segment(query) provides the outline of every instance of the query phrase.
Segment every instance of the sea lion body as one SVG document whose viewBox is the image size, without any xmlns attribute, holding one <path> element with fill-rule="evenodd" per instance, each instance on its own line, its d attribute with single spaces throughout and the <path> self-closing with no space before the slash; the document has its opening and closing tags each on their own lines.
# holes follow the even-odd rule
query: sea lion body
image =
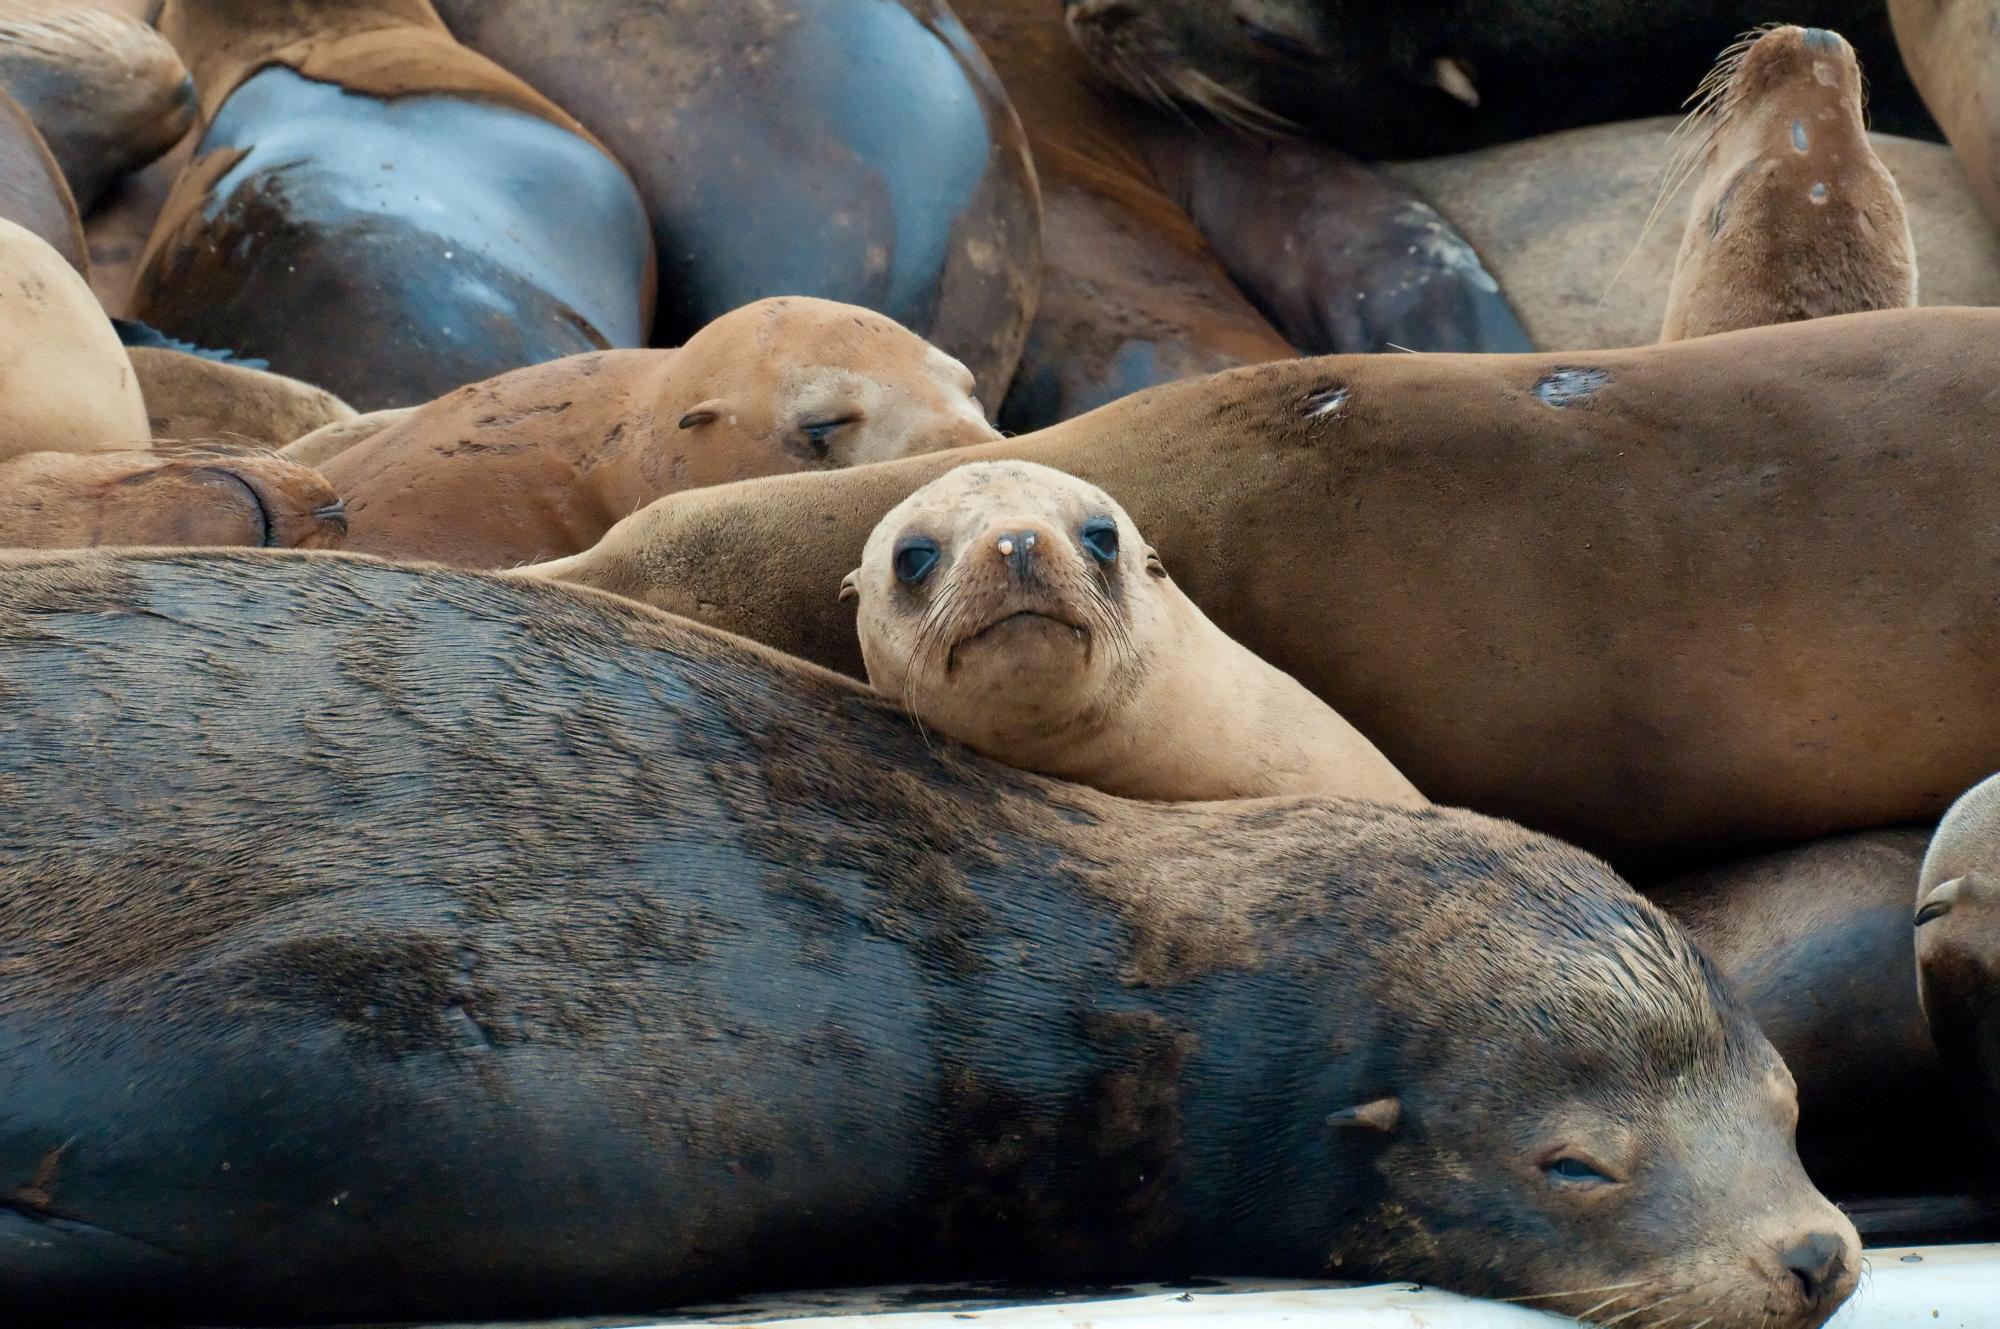
<svg viewBox="0 0 2000 1329">
<path fill-rule="evenodd" d="M 86 240 L 74 199 L 60 168 L 38 130 L 17 102 L 0 90 L 0 217 L 28 229 L 51 246 L 77 271 L 88 276 L 90 269 Z"/>
<path fill-rule="evenodd" d="M 899 458 L 918 452 L 993 441 L 968 368 L 880 314 L 836 302 L 791 298 L 759 301 L 718 319 L 679 350 L 613 352 L 575 357 L 520 370 L 454 392 L 317 462 L 348 501 L 353 527 L 350 549 L 489 569 L 573 554 L 594 544 L 618 520 L 667 493 L 770 474 Z"/>
<path fill-rule="evenodd" d="M 285 455 L 307 466 L 318 466 L 352 447 L 373 437 L 392 425 L 408 419 L 423 407 L 405 407 L 359 414 L 343 420 L 330 421 L 282 446 L 279 450 Z"/>
<path fill-rule="evenodd" d="M 1606 347 L 1643 345 L 1658 340 L 1683 232 L 1669 220 L 1689 204 L 1684 191 L 1662 199 L 1661 177 L 1675 155 L 1677 118 L 1660 117 L 1571 130 L 1466 154 L 1386 164 L 1379 167 L 1450 218 L 1477 252 L 1518 311 L 1538 350 L 1592 352 Z M 1869 146 L 1897 182 L 1922 269 L 1919 302 L 1928 306 L 2000 306 L 2000 232 L 1988 222 L 1956 158 L 1946 146 L 1878 133 L 1869 135 Z"/>
<path fill-rule="evenodd" d="M 23 106 L 48 143 L 83 213 L 89 213 L 117 181 L 154 161 L 180 141 L 194 123 L 196 104 L 194 81 L 171 45 L 145 22 L 103 6 L 71 0 L 0 0 L 0 86 Z"/>
<path fill-rule="evenodd" d="M 269 453 L 179 450 L 24 454 L 0 463 L 0 548 L 66 549 L 99 546 L 231 546 L 316 549 L 337 548 L 346 532 L 345 514 L 337 494 L 317 472 Z"/>
<path fill-rule="evenodd" d="M 1890 0 L 1886 6 L 1905 67 L 1957 155 L 1990 221 L 2000 227 L 2000 69 L 1992 57 L 1992 36 L 2000 11 L 1994 0 Z"/>
<path fill-rule="evenodd" d="M 0 460 L 30 452 L 142 449 L 150 440 L 144 401 L 125 350 L 82 276 L 49 244 L 22 226 L 0 218 L 0 269 L 7 279 L 0 286 L 0 383 L 6 386 L 0 403 Z"/>
<path fill-rule="evenodd" d="M 1831 315 L 1916 305 L 1919 265 L 1902 196 L 1893 176 L 1870 148 L 1863 111 L 1862 73 L 1852 49 L 1836 32 L 1787 26 L 1766 31 L 1727 55 L 1710 76 L 1712 102 L 1699 113 L 1691 151 L 1702 174 L 1693 194 L 1660 339 L 1669 340 Z"/>
<path fill-rule="evenodd" d="M 320 428 L 354 418 L 355 411 L 330 393 L 304 382 L 250 367 L 170 349 L 133 346 L 127 352 L 144 395 L 153 437 L 164 440 L 248 444 L 277 449 Z"/>
<path fill-rule="evenodd" d="M 1432 799 L 1497 813 L 1606 851 L 1718 852 L 1929 819 L 2000 756 L 2000 713 L 1988 662 L 2000 649 L 2000 541 L 1984 511 L 2000 477 L 1985 394 L 2000 375 L 2000 311 L 1904 309 L 1589 355 L 1332 357 L 1253 367 L 1155 390 L 1027 438 L 847 472 L 766 480 L 667 499 L 623 522 L 559 575 L 691 616 L 857 675 L 863 668 L 847 612 L 827 594 L 823 569 L 852 567 L 880 516 L 944 470 L 966 462 L 1015 458 L 1050 465 L 1117 495 L 1189 596 L 1219 628 L 1333 706 Z M 1936 531 L 1960 532 L 1948 563 L 1935 559 Z"/>
<path fill-rule="evenodd" d="M 1723 46 L 1739 33 L 1770 22 L 1810 24 L 1847 33 L 1877 78 L 1871 99 L 1878 126 L 1895 133 L 1936 133 L 1899 62 L 1881 0 L 1674 0 L 1387 0 L 1063 0 L 1080 44 L 1106 76 L 1145 97 L 1167 94 L 1192 102 L 1227 99 L 1366 158 L 1415 156 L 1463 151 L 1590 124 L 1675 111 Z"/>
<path fill-rule="evenodd" d="M 1789 1141 L 1794 1102 L 1780 1062 L 1676 927 L 1579 851 L 1470 814 L 1308 801 L 1158 808 L 1036 779 L 933 741 L 855 686 L 748 645 L 586 592 L 334 555 L 17 559 L 0 582 L 1 779 L 15 792 L 0 815 L 0 1167 L 19 1180 L 0 1216 L 0 1309 L 75 1317 L 134 1307 L 204 1320 L 401 1320 L 659 1307 L 751 1289 L 986 1276 L 1093 1281 L 1198 1269 L 1395 1276 L 1563 1307 L 1684 1294 L 1730 1329 L 1817 1327 L 1854 1286 L 1860 1254 L 1851 1226 L 1808 1184 Z M 151 818 L 106 820 L 105 806 L 148 808 Z"/>
<path fill-rule="evenodd" d="M 1922 864 L 1914 920 L 1919 996 L 1943 1067 L 1970 1118 L 1985 1128 L 1989 1163 L 2000 1163 L 2000 778 L 1988 778 L 1957 800 L 1940 824 Z"/>
<path fill-rule="evenodd" d="M 1968 1167 L 1970 1136 L 1954 1110 L 1911 975 L 1914 961 L 1909 899 L 1931 837 L 1926 829 L 1904 829 L 1836 837 L 1688 873 L 1644 890 L 1647 896 L 1686 927 L 1776 1047 L 1799 1086 L 1801 1157 L 1817 1184 L 1835 1197 L 1958 1193 L 1978 1188 Z M 1894 1143 L 1883 1140 L 1881 1122 L 1900 1116 L 1921 1116 L 1925 1132 Z"/>
<path fill-rule="evenodd" d="M 659 315 L 652 344 L 674 347 L 732 309 L 771 296 L 814 296 L 872 308 L 912 329 L 975 370 L 981 399 L 997 410 L 1019 357 L 1038 289 L 1039 211 L 1034 176 L 1017 120 L 987 64 L 948 7 L 926 0 L 855 4 L 802 0 L 716 5 L 703 0 L 442 0 L 437 7 L 461 41 L 526 79 L 588 125 L 632 172 L 644 195 L 659 256 Z"/>
<path fill-rule="evenodd" d="M 265 358 L 275 371 L 316 384 L 362 409 L 411 405 L 512 368 L 595 349 L 643 345 L 651 317 L 653 266 L 643 205 L 625 171 L 568 116 L 504 71 L 452 42 L 425 0 L 373 0 L 351 6 L 296 2 L 266 9 L 241 0 L 171 0 L 159 22 L 197 71 L 207 119 L 193 165 L 174 187 L 142 261 L 132 304 L 134 316 L 184 340 Z"/>
<path fill-rule="evenodd" d="M 1311 794 L 1420 808 L 1423 797 L 1359 732 L 1298 684 L 1226 637 L 1181 593 L 1115 499 L 1064 474 L 1026 462 L 990 462 L 957 468 L 913 493 L 878 524 L 842 593 L 857 599 L 858 633 L 870 683 L 919 720 L 997 760 L 1127 797 L 1181 801 Z"/>
</svg>

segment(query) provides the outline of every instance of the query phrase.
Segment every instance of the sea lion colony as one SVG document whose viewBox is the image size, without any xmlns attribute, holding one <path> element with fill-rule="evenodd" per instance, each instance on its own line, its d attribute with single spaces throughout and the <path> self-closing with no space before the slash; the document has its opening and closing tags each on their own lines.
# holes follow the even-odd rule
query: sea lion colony
<svg viewBox="0 0 2000 1329">
<path fill-rule="evenodd" d="M 1635 1329 L 1815 1329 L 1862 1284 L 1866 1238 L 1968 1238 L 2000 1224 L 2000 899 L 1999 764 L 1989 388 L 1998 364 L 1999 242 L 1990 225 L 2000 29 L 1992 2 L 1348 5 L 1326 0 L 919 0 L 719 6 L 706 0 L 0 0 L 0 1254 L 0 1312 L 12 1322 L 398 1320 L 655 1311 L 706 1298 L 858 1281 L 1407 1278 Z"/>
</svg>

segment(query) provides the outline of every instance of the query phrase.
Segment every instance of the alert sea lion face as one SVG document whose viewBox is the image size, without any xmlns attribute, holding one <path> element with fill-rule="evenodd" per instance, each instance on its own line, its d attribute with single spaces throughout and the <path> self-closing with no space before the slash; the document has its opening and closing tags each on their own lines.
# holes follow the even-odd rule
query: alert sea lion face
<svg viewBox="0 0 2000 1329">
<path fill-rule="evenodd" d="M 0 547 L 77 548 L 96 546 L 234 546 L 313 549 L 338 547 L 347 532 L 344 507 L 332 488 L 317 472 L 268 453 L 227 454 L 194 449 L 164 450 L 75 454 L 43 452 L 25 454 L 0 464 Z"/>
</svg>

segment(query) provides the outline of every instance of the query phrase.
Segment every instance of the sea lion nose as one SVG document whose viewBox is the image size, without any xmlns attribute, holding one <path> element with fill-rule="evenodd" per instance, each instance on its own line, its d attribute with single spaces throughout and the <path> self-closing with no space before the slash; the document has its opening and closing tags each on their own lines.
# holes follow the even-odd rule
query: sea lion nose
<svg viewBox="0 0 2000 1329">
<path fill-rule="evenodd" d="M 1025 581 L 1029 579 L 1033 565 L 1038 538 L 1037 532 L 1024 530 L 1003 533 L 997 538 L 995 548 L 999 555 L 1008 562 L 1018 580 Z"/>
<path fill-rule="evenodd" d="M 1808 1303 L 1816 1306 L 1828 1300 L 1830 1293 L 1844 1283 L 1847 1270 L 1846 1244 L 1836 1233 L 1815 1231 L 1781 1254 L 1780 1260 L 1798 1282 Z"/>
<path fill-rule="evenodd" d="M 1808 48 L 1819 50 L 1830 50 L 1835 48 L 1840 40 L 1836 34 L 1826 29 L 1809 27 L 1805 31 L 1803 41 Z"/>
</svg>

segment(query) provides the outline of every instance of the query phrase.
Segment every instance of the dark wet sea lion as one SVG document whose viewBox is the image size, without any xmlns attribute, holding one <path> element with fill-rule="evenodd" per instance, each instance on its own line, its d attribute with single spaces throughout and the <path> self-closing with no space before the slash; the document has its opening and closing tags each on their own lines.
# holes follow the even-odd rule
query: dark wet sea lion
<svg viewBox="0 0 2000 1329">
<path fill-rule="evenodd" d="M 0 1166 L 14 1182 L 0 1211 L 0 1308 L 14 1315 L 400 1320 L 648 1308 L 756 1289 L 979 1276 L 1088 1282 L 1192 1271 L 1402 1277 L 1574 1310 L 1681 1303 L 1725 1329 L 1812 1329 L 1854 1288 L 1861 1257 L 1851 1226 L 1810 1186 L 1790 1142 L 1796 1101 L 1778 1058 L 1679 929 L 1588 856 L 1476 815 L 1307 800 L 1159 808 L 1036 779 L 931 739 L 851 683 L 712 632 L 573 589 L 321 554 L 17 558 L 0 581 L 0 828 Z"/>
<path fill-rule="evenodd" d="M 168 0 L 159 23 L 196 72 L 206 119 L 196 158 L 166 204 L 138 274 L 132 314 L 175 336 L 268 359 L 274 370 L 322 386 L 363 410 L 414 404 L 511 368 L 594 349 L 643 344 L 650 319 L 654 267 L 642 202 L 625 172 L 573 119 L 512 75 L 453 42 L 426 0 L 283 0 Z"/>
<path fill-rule="evenodd" d="M 160 157 L 186 134 L 196 117 L 194 81 L 169 43 L 144 22 L 84 0 L 0 0 L 0 87 L 20 102 L 42 133 L 65 174 L 82 212 L 89 213 L 114 183 Z"/>
<path fill-rule="evenodd" d="M 1459 151 L 1573 127 L 1675 111 L 1723 46 L 1742 31 L 1770 22 L 1812 25 L 1846 32 L 1875 76 L 1872 100 L 1877 127 L 1891 132 L 1936 134 L 1899 63 L 1882 0 L 1673 0 L 1345 0 L 1063 0 L 1079 42 L 1106 75 L 1145 96 L 1165 94 L 1195 106 L 1230 105 L 1306 130 L 1363 157 L 1405 157 Z"/>
<path fill-rule="evenodd" d="M 882 315 L 846 304 L 796 297 L 760 301 L 719 318 L 679 349 L 598 353 L 523 368 L 447 395 L 327 453 L 304 443 L 289 456 L 313 457 L 350 504 L 355 552 L 496 569 L 575 553 L 595 543 L 618 520 L 668 492 L 766 475 L 891 459 L 998 438 L 980 410 L 968 368 Z"/>
<path fill-rule="evenodd" d="M 1379 166 L 1436 207 L 1470 242 L 1513 303 L 1539 349 L 1587 351 L 1657 341 L 1682 234 L 1671 218 L 1688 205 L 1685 192 L 1661 202 L 1661 176 L 1674 154 L 1674 118 L 1658 117 L 1573 130 L 1476 152 Z M 1871 133 L 1869 145 L 1897 182 L 1923 271 L 1919 300 L 1930 307 L 2000 305 L 2000 234 L 1987 220 L 1956 158 L 1945 145 Z M 1649 229 L 1647 221 L 1658 203 L 1661 215 Z"/>
<path fill-rule="evenodd" d="M 1669 340 L 1831 315 L 1913 306 L 1917 303 L 1918 259 L 1901 191 L 1869 143 L 1863 106 L 1863 78 L 1853 50 L 1837 32 L 1786 26 L 1762 32 L 1728 51 L 1704 84 L 1708 98 L 1697 112 L 1686 155 L 1688 173 L 1697 174 L 1660 339 Z"/>
<path fill-rule="evenodd" d="M 1915 915 L 1915 946 L 1922 1007 L 1943 1064 L 1967 1111 L 1987 1129 L 1988 1161 L 2000 1165 L 2000 776 L 1982 781 L 1955 803 L 1939 826 L 1920 872 Z"/>
<path fill-rule="evenodd" d="M 666 500 L 625 521 L 570 566 L 570 579 L 640 598 L 858 675 L 861 666 L 848 612 L 827 593 L 826 569 L 852 567 L 880 516 L 948 466 L 1011 456 L 1055 466 L 1117 495 L 1189 595 L 1221 629 L 1328 701 L 1432 799 L 1492 811 L 1603 850 L 1719 851 L 1929 819 L 2000 757 L 2000 706 L 1989 663 L 2000 650 L 2000 533 L 1986 513 L 2000 474 L 1986 395 L 2000 374 L 2000 311 L 1906 309 L 1581 356 L 1345 356 L 1259 366 L 1155 390 L 1035 435 L 939 457 L 713 489 Z M 1937 531 L 1955 531 L 1953 559 L 1936 559 Z"/>
<path fill-rule="evenodd" d="M 164 348 L 128 347 L 128 354 L 144 395 L 153 438 L 166 440 L 224 442 L 278 449 L 322 427 L 354 418 L 355 412 L 333 395 L 310 384 L 249 366 Z"/>
<path fill-rule="evenodd" d="M 60 168 L 34 124 L 17 102 L 0 90 L 0 217 L 26 228 L 53 247 L 76 271 L 88 275 L 90 268 L 86 241 L 75 203 Z"/>
<path fill-rule="evenodd" d="M 315 471 L 267 452 L 166 449 L 124 452 L 28 453 L 0 463 L 0 548 L 68 549 L 95 546 L 235 546 L 324 549 L 338 547 L 347 531 L 343 507 L 331 486 Z"/>
<path fill-rule="evenodd" d="M 1927 829 L 1908 829 L 1839 837 L 1677 876 L 1644 892 L 1689 930 L 1786 1061 L 1800 1091 L 1800 1155 L 1817 1184 L 1833 1196 L 1938 1194 L 1978 1187 L 1967 1125 L 1953 1108 L 1916 989 L 1910 899 L 1931 836 Z M 1924 1131 L 1884 1138 L 1883 1120 L 1921 1118 Z"/>
<path fill-rule="evenodd" d="M 809 295 L 870 307 L 896 320 L 974 368 L 983 401 L 997 410 L 1020 355 L 1038 289 L 1039 217 L 1033 173 L 1014 112 L 952 11 L 936 0 L 894 0 L 865 4 L 796 0 L 717 4 L 704 0 L 439 0 L 438 10 L 463 42 L 530 81 L 590 127 L 630 170 L 643 191 L 658 247 L 660 294 L 654 345 L 676 346 L 728 311 L 770 295 Z"/>
</svg>

